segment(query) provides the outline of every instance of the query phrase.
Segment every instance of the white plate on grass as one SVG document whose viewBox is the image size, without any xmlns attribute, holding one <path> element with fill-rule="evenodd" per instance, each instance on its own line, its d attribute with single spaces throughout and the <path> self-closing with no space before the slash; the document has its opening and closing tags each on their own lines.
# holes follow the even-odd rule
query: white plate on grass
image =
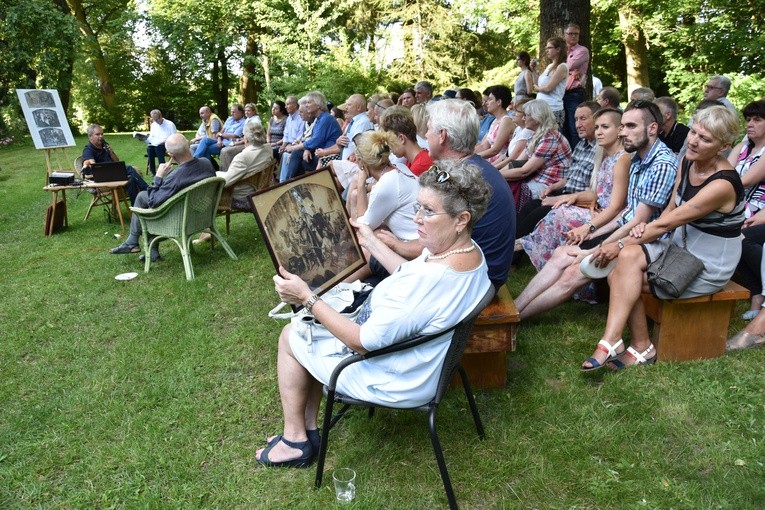
<svg viewBox="0 0 765 510">
<path fill-rule="evenodd" d="M 612 271 L 616 264 L 617 259 L 613 259 L 609 264 L 604 267 L 598 267 L 591 259 L 593 254 L 590 254 L 580 262 L 580 271 L 585 276 L 592 279 L 598 279 L 605 278 Z"/>
<path fill-rule="evenodd" d="M 115 278 L 116 280 L 125 281 L 131 280 L 137 277 L 139 273 L 135 272 L 127 272 L 129 273 L 124 273 L 116 275 Z"/>
</svg>

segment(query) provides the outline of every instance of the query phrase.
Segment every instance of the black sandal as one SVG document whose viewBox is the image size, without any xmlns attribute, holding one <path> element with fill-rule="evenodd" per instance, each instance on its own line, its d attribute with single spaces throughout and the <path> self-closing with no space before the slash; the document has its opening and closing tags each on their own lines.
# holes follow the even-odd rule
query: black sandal
<svg viewBox="0 0 765 510">
<path fill-rule="evenodd" d="M 268 467 L 289 467 L 304 468 L 309 466 L 313 460 L 314 456 L 313 448 L 310 441 L 298 442 L 294 442 L 287 440 L 282 436 L 277 436 L 278 440 L 274 439 L 261 453 L 260 458 L 256 457 L 256 461 L 261 464 Z M 301 456 L 297 458 L 279 462 L 271 461 L 268 457 L 270 452 L 280 441 L 290 447 L 301 450 Z"/>
</svg>

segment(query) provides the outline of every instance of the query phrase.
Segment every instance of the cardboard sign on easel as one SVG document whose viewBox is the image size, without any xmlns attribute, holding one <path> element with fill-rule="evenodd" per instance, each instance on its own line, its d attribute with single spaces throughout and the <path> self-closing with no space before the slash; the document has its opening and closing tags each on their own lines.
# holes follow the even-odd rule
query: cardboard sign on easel
<svg viewBox="0 0 765 510">
<path fill-rule="evenodd" d="M 65 147 L 74 146 L 75 142 L 57 91 L 53 89 L 16 89 L 26 122 L 36 149 L 45 151 L 46 163 L 46 183 L 49 175 L 54 171 L 70 171 L 74 169 L 72 160 L 67 157 Z M 55 165 L 51 157 L 55 157 Z"/>
</svg>

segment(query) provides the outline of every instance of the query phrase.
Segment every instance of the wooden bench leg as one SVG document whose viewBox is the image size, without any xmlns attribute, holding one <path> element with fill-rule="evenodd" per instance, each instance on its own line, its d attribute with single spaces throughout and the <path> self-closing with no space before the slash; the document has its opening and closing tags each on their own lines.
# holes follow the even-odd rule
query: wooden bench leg
<svg viewBox="0 0 765 510">
<path fill-rule="evenodd" d="M 500 388 L 504 387 L 507 381 L 506 352 L 489 352 L 487 353 L 467 353 L 463 355 L 462 364 L 468 375 L 471 385 L 475 388 Z"/>
<path fill-rule="evenodd" d="M 725 345 L 728 335 L 729 322 L 735 305 L 735 301 L 712 301 L 705 303 L 677 303 L 668 301 L 663 303 L 661 314 L 661 323 L 655 323 L 652 335 L 652 341 L 656 347 L 659 361 L 678 361 L 718 357 L 725 353 Z M 697 339 L 701 334 L 705 337 L 704 342 Z"/>
</svg>

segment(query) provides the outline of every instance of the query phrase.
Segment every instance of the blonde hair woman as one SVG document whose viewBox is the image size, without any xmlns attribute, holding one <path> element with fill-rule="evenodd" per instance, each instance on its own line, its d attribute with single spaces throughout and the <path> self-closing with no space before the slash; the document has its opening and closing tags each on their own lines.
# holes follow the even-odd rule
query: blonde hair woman
<svg viewBox="0 0 765 510">
<path fill-rule="evenodd" d="M 429 115 L 427 111 L 427 103 L 420 103 L 411 107 L 411 111 L 417 132 L 417 141 L 421 148 L 428 150 L 428 143 L 425 137 L 428 129 L 428 125 Z"/>
<path fill-rule="evenodd" d="M 619 134 L 620 129 L 621 113 L 617 110 L 608 108 L 599 110 L 594 114 L 595 134 L 597 145 L 594 163 L 589 189 L 576 193 L 561 196 L 550 211 L 537 225 L 532 233 L 520 239 L 521 244 L 536 268 L 540 270 L 550 258 L 554 250 L 562 244 L 578 245 L 596 235 L 598 229 L 611 223 L 625 206 L 627 193 L 631 157 L 625 153 Z M 577 202 L 595 202 L 595 208 L 576 206 Z M 601 212 L 595 214 L 596 209 Z"/>
<path fill-rule="evenodd" d="M 535 132 L 526 146 L 527 161 L 521 166 L 516 168 L 509 165 L 499 170 L 505 179 L 510 182 L 516 202 L 517 211 L 531 199 L 540 197 L 541 191 L 560 179 L 571 165 L 571 148 L 568 142 L 560 133 L 556 122 L 548 104 L 542 100 L 538 99 L 527 102 L 524 107 L 525 117 L 525 127 Z"/>
<path fill-rule="evenodd" d="M 413 221 L 414 213 L 413 208 L 419 188 L 416 177 L 407 169 L 395 166 L 390 161 L 391 153 L 399 150 L 399 141 L 393 133 L 385 131 L 367 131 L 356 137 L 356 161 L 359 167 L 355 188 L 349 193 L 350 214 L 360 223 L 369 225 L 373 230 L 385 225 L 400 240 L 412 240 L 417 238 L 417 228 Z"/>
</svg>

